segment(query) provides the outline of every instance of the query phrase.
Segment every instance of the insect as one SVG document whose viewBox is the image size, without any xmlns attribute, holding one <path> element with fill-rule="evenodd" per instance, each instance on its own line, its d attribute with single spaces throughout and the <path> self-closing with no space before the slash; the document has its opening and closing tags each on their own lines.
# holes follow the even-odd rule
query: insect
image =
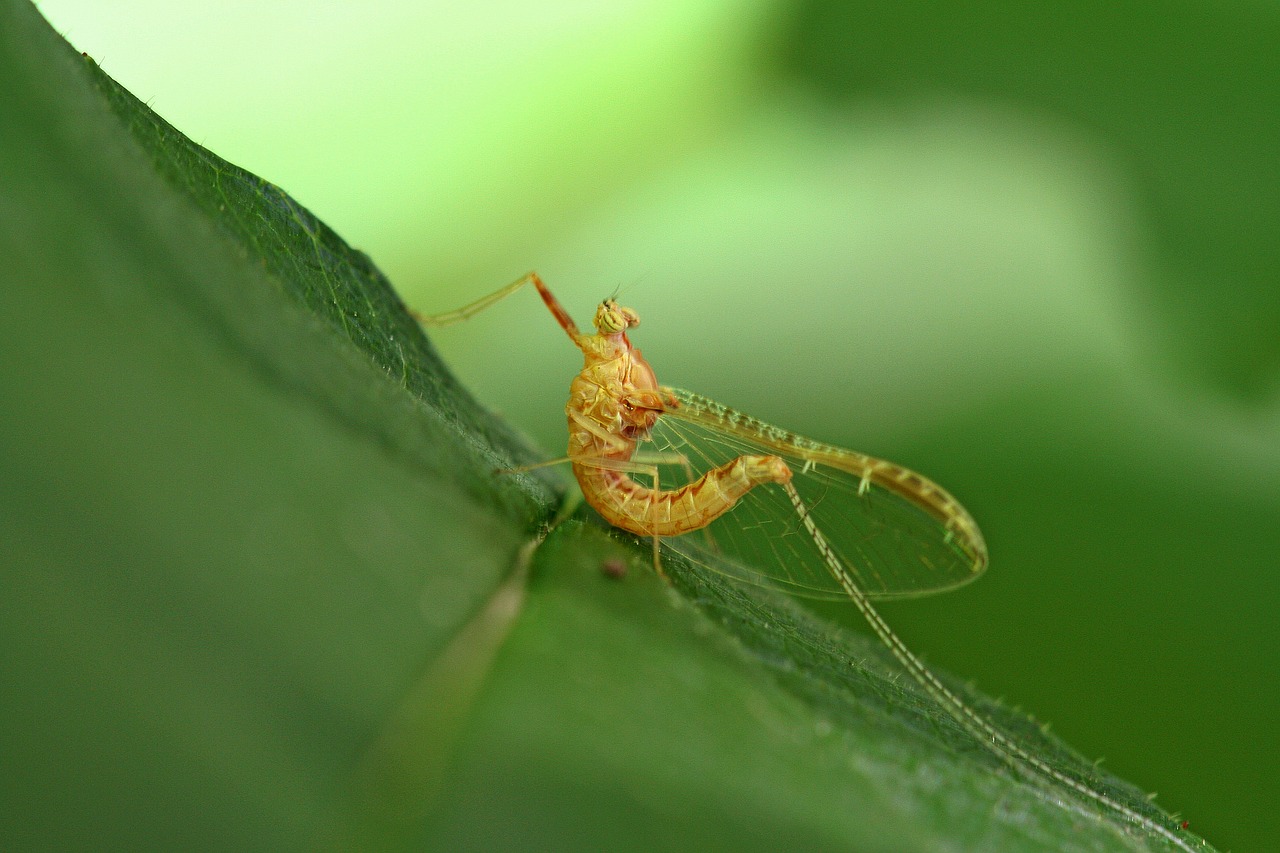
<svg viewBox="0 0 1280 853">
<path fill-rule="evenodd" d="M 973 518 L 948 492 L 924 477 L 892 463 L 799 436 L 687 391 L 660 385 L 653 369 L 627 336 L 641 322 L 636 312 L 608 298 L 596 308 L 593 333 L 583 333 L 538 276 L 532 273 L 454 313 L 417 318 L 428 325 L 445 325 L 469 317 L 530 283 L 584 358 L 584 367 L 572 382 L 566 410 L 569 430 L 568 455 L 542 464 L 570 463 L 586 501 L 610 524 L 652 540 L 655 569 L 661 574 L 660 541 L 692 561 L 755 583 L 765 583 L 801 595 L 850 599 L 882 642 L 928 694 L 968 732 L 1018 772 L 1054 781 L 1188 851 L 1196 849 L 1172 830 L 1030 753 L 952 691 L 908 648 L 872 606 L 872 599 L 918 596 L 956 587 L 977 578 L 987 567 L 987 548 Z M 708 528 L 725 515 L 734 522 Z"/>
</svg>

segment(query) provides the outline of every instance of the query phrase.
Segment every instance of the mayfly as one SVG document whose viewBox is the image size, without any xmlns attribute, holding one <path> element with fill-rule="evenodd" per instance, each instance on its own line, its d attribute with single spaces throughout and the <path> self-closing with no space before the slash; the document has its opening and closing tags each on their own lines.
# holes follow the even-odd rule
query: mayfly
<svg viewBox="0 0 1280 853">
<path fill-rule="evenodd" d="M 418 318 L 428 325 L 444 325 L 468 318 L 531 282 L 556 320 L 584 355 L 584 368 L 572 382 L 566 410 L 569 432 L 568 455 L 544 464 L 570 463 L 586 501 L 610 524 L 653 541 L 654 566 L 661 575 L 660 540 L 696 564 L 711 565 L 745 580 L 776 586 L 799 595 L 850 599 L 882 642 L 925 691 L 969 733 L 1018 771 L 1052 780 L 1188 851 L 1195 849 L 1172 830 L 1030 753 L 952 691 L 904 644 L 871 604 L 872 599 L 919 596 L 955 587 L 975 579 L 987 566 L 987 549 L 976 523 L 955 498 L 930 480 L 896 464 L 798 436 L 687 391 L 660 385 L 652 368 L 626 334 L 641 322 L 636 312 L 608 298 L 595 310 L 594 333 L 583 333 L 536 273 L 531 274 L 453 313 Z M 734 523 L 707 527 L 729 513 Z"/>
</svg>

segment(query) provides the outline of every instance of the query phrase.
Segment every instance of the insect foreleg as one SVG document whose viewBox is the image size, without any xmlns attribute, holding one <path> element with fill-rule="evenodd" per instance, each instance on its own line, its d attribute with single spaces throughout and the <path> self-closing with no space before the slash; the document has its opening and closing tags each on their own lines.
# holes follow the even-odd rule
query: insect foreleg
<svg viewBox="0 0 1280 853">
<path fill-rule="evenodd" d="M 410 313 L 419 323 L 429 326 L 444 326 L 463 321 L 495 304 L 530 282 L 538 282 L 538 277 L 536 273 L 531 272 L 500 289 L 456 310 L 439 314 L 429 315 L 410 309 Z"/>
<path fill-rule="evenodd" d="M 495 304 L 526 285 L 532 283 L 538 291 L 541 297 L 560 325 L 577 345 L 582 336 L 577 326 L 556 298 L 545 285 L 537 273 L 531 271 L 519 279 L 457 310 L 433 315 L 429 315 L 410 309 L 410 314 L 422 325 L 437 327 L 444 326 L 465 320 Z"/>
</svg>

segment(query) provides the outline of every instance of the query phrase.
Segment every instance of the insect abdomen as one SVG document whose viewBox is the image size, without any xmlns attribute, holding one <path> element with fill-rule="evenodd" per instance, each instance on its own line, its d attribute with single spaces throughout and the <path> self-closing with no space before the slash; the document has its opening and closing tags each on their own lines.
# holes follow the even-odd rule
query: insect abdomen
<svg viewBox="0 0 1280 853">
<path fill-rule="evenodd" d="M 726 513 L 751 489 L 761 484 L 790 482 L 792 471 L 778 456 L 743 456 L 707 472 L 694 482 L 672 490 L 658 490 L 642 485 L 624 473 L 580 463 L 574 464 L 574 472 L 589 503 L 611 524 L 642 536 L 674 536 L 702 528 Z"/>
</svg>

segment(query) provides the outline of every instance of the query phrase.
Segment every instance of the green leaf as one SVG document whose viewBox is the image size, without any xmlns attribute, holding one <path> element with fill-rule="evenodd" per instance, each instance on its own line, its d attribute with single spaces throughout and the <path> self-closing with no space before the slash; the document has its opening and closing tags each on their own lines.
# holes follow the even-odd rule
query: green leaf
<svg viewBox="0 0 1280 853">
<path fill-rule="evenodd" d="M 793 602 L 670 564 L 670 587 L 648 569 L 644 547 L 583 514 L 539 538 L 560 505 L 563 481 L 553 469 L 518 475 L 494 473 L 538 458 L 517 434 L 474 402 L 452 378 L 377 268 L 283 192 L 191 143 L 61 41 L 27 2 L 0 0 L 0 204 L 5 306 L 0 315 L 0 530 L 6 568 L 0 622 L 6 692 L 0 738 L 6 771 L 0 834 L 6 849 L 656 849 L 1163 849 L 1168 845 L 1065 791 L 1023 781 L 943 714 L 872 640 L 829 626 Z M 953 685 L 1042 758 L 1158 821 L 1168 821 L 1133 787 L 1101 774 L 1026 718 Z M 601 568 L 619 559 L 630 570 L 619 580 Z"/>
</svg>

